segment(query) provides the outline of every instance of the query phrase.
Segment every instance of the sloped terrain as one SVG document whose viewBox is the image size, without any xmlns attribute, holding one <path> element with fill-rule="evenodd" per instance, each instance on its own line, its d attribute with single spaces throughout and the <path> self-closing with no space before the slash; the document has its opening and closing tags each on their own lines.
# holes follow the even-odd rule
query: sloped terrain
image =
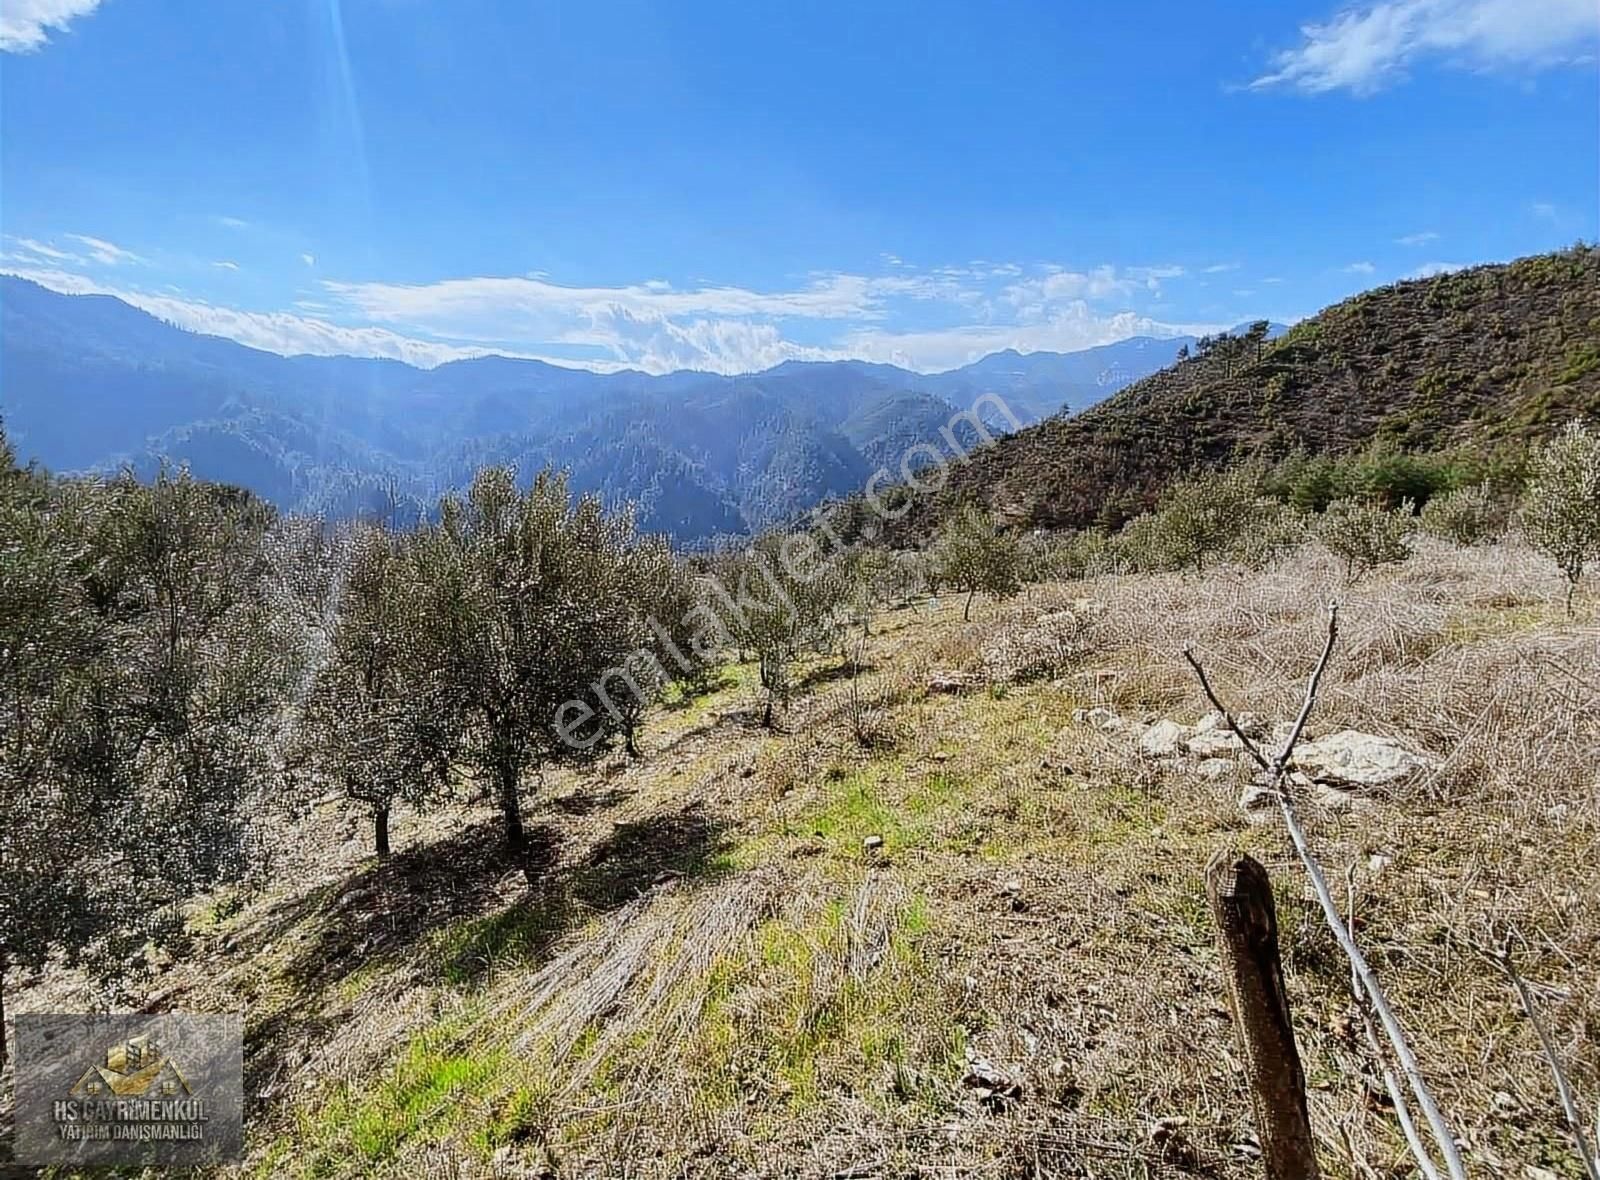
<svg viewBox="0 0 1600 1180">
<path fill-rule="evenodd" d="M 919 504 L 902 526 L 914 535 L 928 530 L 954 503 L 970 498 L 988 504 L 1003 519 L 1026 526 L 1055 528 L 1120 523 L 1149 504 L 1164 485 L 1191 468 L 1224 465 L 1253 455 L 1277 458 L 1300 446 L 1312 452 L 1355 450 L 1375 440 L 1416 449 L 1538 437 L 1576 415 L 1600 414 L 1600 248 L 1581 245 L 1566 251 L 1376 288 L 1327 309 L 1264 345 L 1259 355 L 1195 357 L 1137 382 L 1076 417 L 1054 418 L 1009 437 L 954 471 L 942 495 Z"/>
<path fill-rule="evenodd" d="M 252 1176 L 793 1177 L 1257 1175 L 1250 1113 L 1222 991 L 1201 872 L 1219 849 L 1249 850 L 1273 872 L 1288 980 L 1324 1168 L 1330 1176 L 1410 1175 L 1395 1122 L 1350 1016 L 1346 973 L 1277 822 L 1255 822 L 1237 806 L 1245 772 L 1151 753 L 1096 717 L 1198 721 L 1207 709 L 1179 653 L 1192 640 L 1226 698 L 1268 722 L 1291 717 L 1322 639 L 1322 600 L 1342 596 L 1344 632 L 1310 730 L 1315 737 L 1350 728 L 1393 738 L 1431 761 L 1429 771 L 1331 810 L 1307 800 L 1304 818 L 1478 1175 L 1576 1174 L 1543 1062 L 1508 984 L 1482 952 L 1508 934 L 1582 1095 L 1600 1092 L 1600 888 L 1600 605 L 1588 586 L 1568 621 L 1555 571 L 1515 544 L 1462 550 L 1427 542 L 1414 558 L 1348 590 L 1334 561 L 1310 549 L 1266 574 L 1109 578 L 1032 589 L 1006 606 L 920 603 L 875 618 L 857 682 L 836 656 L 813 662 L 778 734 L 755 725 L 753 668 L 734 664 L 711 695 L 661 709 L 646 732 L 645 755 L 529 783 L 531 850 L 520 863 L 502 856 L 491 810 L 474 805 L 398 823 L 393 861 L 371 860 L 365 819 L 332 800 L 283 833 L 280 868 L 263 895 L 202 898 L 189 914 L 192 948 L 154 970 L 123 1004 L 246 1011 Z M 55 973 L 7 996 L 13 1011 L 90 1001 L 68 973 Z"/>
</svg>

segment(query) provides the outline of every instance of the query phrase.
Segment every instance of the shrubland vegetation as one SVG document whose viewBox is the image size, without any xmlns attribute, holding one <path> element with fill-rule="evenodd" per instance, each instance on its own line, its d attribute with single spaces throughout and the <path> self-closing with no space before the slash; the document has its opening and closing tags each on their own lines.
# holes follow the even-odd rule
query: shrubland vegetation
<svg viewBox="0 0 1600 1180">
<path fill-rule="evenodd" d="M 740 550 L 686 558 L 555 475 L 489 467 L 427 518 L 337 525 L 277 515 L 251 496 L 163 469 L 151 481 L 53 479 L 0 452 L 0 952 L 11 968 L 83 967 L 87 979 L 130 988 L 161 947 L 182 951 L 278 880 L 332 800 L 370 826 L 374 875 L 320 885 L 300 899 L 304 957 L 262 984 L 251 1050 L 259 1057 L 316 1034 L 273 1005 L 342 963 L 342 987 L 360 993 L 361 970 L 438 969 L 399 1066 L 349 1056 L 384 1080 L 375 1089 L 324 1077 L 324 1116 L 277 1128 L 261 1172 L 282 1175 L 304 1153 L 306 1175 L 431 1167 L 413 1153 L 448 1131 L 460 1152 L 589 1150 L 563 1137 L 576 1125 L 621 1159 L 654 1134 L 678 1144 L 717 1142 L 728 1122 L 787 1145 L 819 1116 L 914 1129 L 956 1108 L 989 1054 L 1027 1039 L 979 1012 L 1022 1012 L 1026 986 L 994 978 L 1000 1004 L 949 982 L 934 956 L 972 952 L 928 907 L 965 912 L 996 891 L 1020 926 L 1031 901 L 980 864 L 1069 864 L 1062 893 L 1094 883 L 1100 853 L 1136 846 L 1175 880 L 1232 811 L 1163 793 L 1163 772 L 1110 755 L 1104 777 L 1073 786 L 1070 808 L 1017 786 L 1041 777 L 1066 790 L 1086 750 L 1059 751 L 1071 702 L 1140 712 L 1176 704 L 1150 645 L 1182 619 L 1221 639 L 1308 608 L 1337 588 L 1393 613 L 1350 652 L 1357 669 L 1417 677 L 1405 724 L 1468 750 L 1478 703 L 1459 696 L 1497 668 L 1509 693 L 1525 682 L 1477 639 L 1545 625 L 1559 572 L 1570 616 L 1585 569 L 1600 557 L 1600 439 L 1577 419 L 1546 441 L 1484 450 L 1414 451 L 1387 440 L 1341 455 L 1288 454 L 1188 472 L 1125 521 L 1057 532 L 1019 528 L 973 499 L 954 506 L 922 548 L 834 543 L 824 528 L 767 534 Z M 1095 1045 L 1068 1045 L 1060 1018 L 1032 1013 L 1026 1033 L 1063 1063 L 1026 1081 L 1079 1136 L 1158 1097 L 1215 1115 L 1217 1140 L 1189 1144 L 1222 1169 L 1232 1128 L 1207 1096 L 1228 1079 L 1162 1080 L 1126 1038 L 1143 1097 L 1088 1069 Z M 1544 714 L 1501 717 L 1516 763 L 1471 746 L 1488 795 L 1532 808 L 1512 779 L 1534 771 L 1537 725 L 1579 733 L 1582 711 L 1536 677 L 1523 695 Z M 1145 948 L 1201 942 L 1192 897 L 1134 873 L 1113 901 Z M 1119 967 L 1100 982 L 1043 1004 L 1100 1020 L 1097 995 L 1134 971 L 1129 948 L 1080 913 L 1062 928 Z M 1298 989 L 1328 1012 L 1340 987 L 1313 933 L 1290 931 Z M 639 799 L 597 831 L 580 826 L 598 783 L 632 782 Z M 1271 357 L 1269 341 L 1208 342 L 1199 361 L 1243 371 Z M 678 742 L 700 788 L 680 812 L 655 755 Z M 571 1116 L 569 1082 L 596 1100 L 623 1093 L 656 1125 L 623 1113 Z M 546 846 L 551 814 L 570 805 L 580 860 Z M 1446 696 L 1423 681 L 1416 650 L 1453 653 Z M 1352 674 L 1346 713 L 1372 724 L 1378 691 Z M 383 920 L 349 932 L 351 896 L 381 899 Z M 1447 857 L 1452 833 L 1407 818 L 1409 835 Z M 1529 814 L 1566 857 L 1580 841 L 1560 820 Z M 657 905 L 650 890 L 688 874 L 707 884 Z M 1413 944 L 1427 941 L 1437 914 L 1399 913 Z M 1005 1085 L 984 1083 L 986 1116 L 1018 1101 Z M 661 1081 L 673 1069 L 697 1077 L 705 1092 L 687 1097 Z M 1166 993 L 1147 1014 L 1165 1029 L 1184 1000 Z M 499 852 L 462 816 L 496 815 Z M 1514 589 L 1464 589 L 1481 564 Z M 712 738 L 747 718 L 734 761 Z M 948 590 L 964 596 L 959 619 L 925 600 Z M 906 634 L 922 610 L 938 621 L 933 642 Z M 1319 1032 L 1313 1039 L 1325 1073 L 1344 1060 Z M 455 830 L 441 869 L 416 860 Z M 398 931 L 432 921 L 431 942 L 399 942 Z M 1031 971 L 1071 973 L 1069 947 Z M 1004 1150 L 970 1128 L 961 1151 Z M 1416 606 L 1383 579 L 1416 578 Z M 927 1144 L 894 1143 L 885 1155 L 911 1159 Z M 1401 840 L 1374 827 L 1360 839 L 1387 848 Z M 1425 983 L 1411 978 L 1401 993 L 1426 1004 Z M 854 1083 L 874 1097 L 839 1106 Z M 427 873 L 453 882 L 439 901 Z"/>
<path fill-rule="evenodd" d="M 1521 461 L 1486 475 L 1483 462 L 1457 454 L 1412 454 L 1381 444 L 1342 458 L 1297 454 L 1269 467 L 1258 462 L 1181 478 L 1121 530 L 1014 536 L 973 503 L 955 510 L 924 553 L 855 545 L 833 552 L 819 531 L 765 535 L 747 549 L 690 562 L 547 472 L 520 488 L 509 469 L 485 468 L 464 497 L 446 497 L 434 522 L 399 530 L 377 520 L 336 527 L 278 516 L 248 495 L 163 470 L 152 482 L 53 480 L 4 458 L 5 579 L 4 714 L 7 799 L 3 951 L 11 963 L 39 964 L 55 953 L 99 955 L 108 962 L 155 935 L 187 895 L 246 877 L 265 851 L 254 821 L 289 814 L 328 787 L 369 813 L 377 853 L 389 854 L 389 817 L 397 805 L 417 812 L 477 790 L 496 801 L 508 846 L 522 844 L 525 785 L 556 765 L 594 760 L 618 742 L 634 754 L 645 719 L 668 695 L 681 702 L 712 687 L 719 659 L 753 659 L 764 724 L 776 725 L 808 657 L 847 649 L 851 629 L 869 630 L 872 613 L 945 589 L 962 593 L 965 621 L 978 594 L 1003 602 L 1031 581 L 1084 579 L 1108 573 L 1201 573 L 1216 563 L 1259 569 L 1312 540 L 1335 555 L 1350 581 L 1410 556 L 1418 528 L 1463 546 L 1495 540 L 1514 519 L 1573 586 L 1600 552 L 1600 439 L 1576 421 Z M 134 920 L 89 865 L 127 861 L 149 920 Z M 1505 471 L 1527 470 L 1520 494 Z"/>
<path fill-rule="evenodd" d="M 1052 419 L 999 441 L 955 471 L 943 491 L 921 500 L 897 528 L 900 537 L 927 537 L 957 503 L 975 501 L 1020 527 L 1057 531 L 1095 526 L 1114 529 L 1152 507 L 1167 483 L 1194 470 L 1223 468 L 1254 459 L 1270 464 L 1304 453 L 1296 507 L 1319 510 L 1333 500 L 1374 491 L 1331 481 L 1320 456 L 1337 463 L 1375 443 L 1394 460 L 1392 469 L 1373 472 L 1385 485 L 1380 497 L 1389 508 L 1408 498 L 1420 506 L 1430 497 L 1436 466 L 1405 457 L 1430 452 L 1452 466 L 1469 458 L 1478 469 L 1467 483 L 1489 479 L 1498 492 L 1521 482 L 1516 469 L 1528 446 L 1572 418 L 1600 415 L 1600 370 L 1593 343 L 1600 318 L 1600 247 L 1581 243 L 1568 250 L 1376 288 L 1328 308 L 1272 340 L 1231 337 L 1131 386 L 1074 417 Z"/>
</svg>

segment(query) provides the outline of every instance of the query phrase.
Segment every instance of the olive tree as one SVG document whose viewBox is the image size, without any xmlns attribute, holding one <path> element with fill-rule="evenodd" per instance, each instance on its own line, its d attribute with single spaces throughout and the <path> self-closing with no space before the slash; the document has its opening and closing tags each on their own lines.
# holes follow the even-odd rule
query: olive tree
<svg viewBox="0 0 1600 1180">
<path fill-rule="evenodd" d="M 1179 481 L 1164 491 L 1157 505 L 1156 523 L 1172 567 L 1202 571 L 1208 559 L 1224 554 L 1248 527 L 1259 497 L 1257 480 L 1252 470 L 1241 468 L 1202 473 Z"/>
<path fill-rule="evenodd" d="M 516 850 L 524 841 L 520 790 L 526 773 L 559 761 L 592 757 L 617 724 L 597 697 L 605 675 L 630 654 L 629 555 L 636 540 L 630 515 L 606 513 L 597 497 L 571 498 L 564 476 L 543 470 L 525 491 L 518 491 L 511 469 L 491 466 L 478 473 L 465 497 L 447 496 L 440 504 L 440 523 L 418 535 L 416 557 L 424 592 L 425 632 L 451 702 L 463 762 L 499 800 L 508 846 Z"/>
<path fill-rule="evenodd" d="M 763 722 L 771 727 L 777 706 L 786 702 L 793 689 L 793 666 L 806 650 L 831 646 L 838 620 L 849 599 L 850 582 L 840 560 L 823 557 L 817 540 L 807 533 L 766 534 L 721 570 L 723 576 L 712 583 L 725 614 L 730 637 L 741 649 L 755 653 L 765 702 Z"/>
<path fill-rule="evenodd" d="M 1428 500 L 1419 517 L 1420 526 L 1424 531 L 1463 546 L 1470 546 L 1498 538 L 1504 532 L 1507 514 L 1502 504 L 1495 496 L 1489 484 L 1485 482 L 1436 495 Z"/>
<path fill-rule="evenodd" d="M 965 504 L 956 511 L 935 539 L 933 550 L 933 564 L 939 569 L 939 581 L 967 594 L 962 619 L 969 619 L 973 597 L 980 591 L 997 600 L 1015 596 L 1022 585 L 1022 553 L 1015 539 L 996 529 L 988 514 L 975 505 Z"/>
<path fill-rule="evenodd" d="M 153 483 L 48 480 L 16 469 L 8 448 L 0 449 L 0 778 L 0 965 L 39 965 L 59 954 L 110 980 L 122 974 L 143 942 L 178 931 L 178 904 L 198 890 L 243 876 L 252 866 L 253 820 L 271 783 L 285 664 L 265 602 L 257 557 L 266 514 L 248 497 L 163 471 Z"/>
<path fill-rule="evenodd" d="M 1194 474 L 1171 484 L 1161 495 L 1154 512 L 1138 518 L 1128 527 L 1119 547 L 1136 568 L 1149 571 L 1184 570 L 1201 573 L 1209 561 L 1225 560 L 1260 569 L 1304 540 L 1304 528 L 1297 513 L 1263 494 L 1264 472 L 1252 463 L 1231 468 Z"/>
<path fill-rule="evenodd" d="M 405 537 L 375 525 L 357 525 L 348 538 L 327 658 L 317 671 L 300 716 L 300 741 L 310 762 L 371 813 L 375 853 L 382 859 L 390 854 L 389 826 L 392 809 L 400 803 L 420 808 L 439 796 L 448 784 L 455 727 L 451 723 L 451 700 L 440 663 L 432 659 L 424 638 L 428 626 L 423 595 Z"/>
<path fill-rule="evenodd" d="M 1600 438 L 1580 422 L 1572 422 L 1556 437 L 1538 448 L 1532 457 L 1528 482 L 1522 500 L 1520 518 L 1529 542 L 1555 560 L 1567 580 L 1566 610 L 1571 615 L 1574 593 L 1588 560 L 1600 555 Z"/>
<path fill-rule="evenodd" d="M 677 558 L 664 538 L 649 536 L 631 548 L 622 564 L 622 580 L 617 588 L 627 609 L 627 653 L 599 679 L 597 695 L 599 705 L 621 732 L 628 755 L 639 756 L 638 737 L 649 709 L 660 701 L 671 686 L 677 683 L 687 691 L 703 684 L 716 649 L 703 643 L 696 624 L 700 600 L 698 587 L 691 571 Z"/>
<path fill-rule="evenodd" d="M 872 614 L 895 601 L 897 574 L 894 555 L 881 547 L 857 545 L 840 556 L 841 574 L 845 581 L 846 605 L 851 624 L 860 626 L 864 635 L 871 635 Z"/>
<path fill-rule="evenodd" d="M 88 671 L 99 656 L 99 635 L 85 585 L 93 570 L 93 556 L 85 542 L 83 524 L 45 479 L 30 471 L 18 470 L 0 432 L 0 781 L 0 993 L 0 1063 L 6 1057 L 3 982 L 9 966 L 38 967 L 59 950 L 72 958 L 117 922 L 116 892 L 97 887 L 114 800 L 95 794 L 93 774 L 71 772 L 87 752 L 73 748 L 86 730 Z"/>
<path fill-rule="evenodd" d="M 1315 534 L 1322 544 L 1345 563 L 1347 581 L 1353 581 L 1381 565 L 1403 562 L 1411 554 L 1411 540 L 1416 525 L 1411 501 L 1403 501 L 1397 509 L 1388 509 L 1374 502 L 1349 498 L 1332 502 L 1316 523 Z"/>
<path fill-rule="evenodd" d="M 124 822 L 154 835 L 140 859 L 176 891 L 241 878 L 252 867 L 253 821 L 277 794 L 287 691 L 299 674 L 296 646 L 282 641 L 280 617 L 273 607 L 264 537 L 273 514 L 246 492 L 197 482 L 188 473 L 162 471 L 147 485 L 125 477 L 113 483 L 92 593 L 116 645 L 108 681 L 97 685 L 100 713 L 109 719 L 107 772 L 126 780 L 128 801 L 138 810 Z"/>
</svg>

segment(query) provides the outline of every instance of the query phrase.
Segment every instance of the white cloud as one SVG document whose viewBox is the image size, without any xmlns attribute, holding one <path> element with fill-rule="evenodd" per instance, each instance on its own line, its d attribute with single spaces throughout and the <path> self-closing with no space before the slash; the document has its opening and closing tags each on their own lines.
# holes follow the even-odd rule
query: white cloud
<svg viewBox="0 0 1600 1180">
<path fill-rule="evenodd" d="M 1410 279 L 1417 279 L 1428 278 L 1451 273 L 1465 268 L 1467 264 L 1435 261 L 1426 263 L 1418 267 L 1403 277 Z"/>
<path fill-rule="evenodd" d="M 1559 220 L 1559 214 L 1555 205 L 1549 202 L 1541 201 L 1531 202 L 1529 208 L 1530 213 L 1538 219 L 1553 222 Z"/>
<path fill-rule="evenodd" d="M 68 234 L 64 235 L 78 242 L 86 248 L 90 258 L 107 266 L 114 266 L 144 262 L 141 256 L 103 239 L 77 234 Z"/>
<path fill-rule="evenodd" d="M 923 372 L 941 371 L 967 364 L 993 352 L 1012 348 L 1020 352 L 1077 350 L 1110 343 L 1137 335 L 1165 337 L 1216 332 L 1230 325 L 1167 323 L 1130 311 L 1100 314 L 1082 300 L 1057 306 L 1046 319 L 1019 325 L 965 325 L 943 330 L 895 332 L 866 329 L 846 334 L 837 351 L 842 355 L 893 364 Z"/>
<path fill-rule="evenodd" d="M 323 280 L 318 293 L 302 290 L 284 312 L 248 312 L 130 285 L 121 290 L 33 257 L 20 272 L 59 290 L 108 292 L 179 325 L 275 352 L 387 356 L 422 365 L 487 353 L 530 356 L 602 371 L 630 366 L 654 373 L 686 368 L 731 374 L 762 370 L 785 360 L 884 359 L 927 371 L 948 368 L 997 349 L 1070 349 L 1105 343 L 1134 334 L 1173 335 L 1193 328 L 1144 315 L 1132 304 L 1160 294 L 1162 283 L 1187 273 L 1178 265 L 1072 270 L 1049 264 L 1034 265 L 1025 276 L 1019 264 L 978 261 L 928 270 L 905 266 L 875 276 L 823 272 L 778 290 L 759 290 L 701 282 L 684 289 L 660 278 L 617 287 L 570 287 L 536 276 L 464 278 L 414 284 Z"/>
<path fill-rule="evenodd" d="M 8 239 L 15 242 L 19 249 L 38 258 L 56 262 L 77 262 L 82 261 L 78 255 L 58 249 L 51 245 L 29 238 L 12 238 Z"/>
<path fill-rule="evenodd" d="M 1135 281 L 1144 284 L 1146 288 L 1152 291 L 1158 290 L 1161 282 L 1186 275 L 1186 268 L 1178 265 L 1128 268 L 1126 273 Z"/>
<path fill-rule="evenodd" d="M 1376 267 L 1371 261 L 1357 261 L 1346 265 L 1343 269 L 1345 273 L 1364 275 L 1370 275 L 1375 273 Z"/>
<path fill-rule="evenodd" d="M 1216 264 L 1204 267 L 1202 273 L 1209 274 L 1216 274 L 1223 273 L 1239 269 L 1240 264 L 1236 262 L 1229 262 Z"/>
<path fill-rule="evenodd" d="M 414 325 L 441 334 L 495 335 L 499 338 L 540 338 L 570 320 L 593 321 L 623 313 L 645 319 L 656 317 L 752 317 L 822 319 L 876 318 L 882 315 L 884 301 L 897 297 L 928 299 L 955 296 L 961 289 L 957 281 L 946 275 L 926 274 L 873 277 L 831 273 L 817 276 L 806 286 L 787 291 L 761 292 L 739 287 L 709 286 L 680 290 L 660 281 L 617 287 L 570 287 L 531 277 L 482 277 L 444 280 L 423 284 L 324 282 L 327 291 L 374 321 Z"/>
<path fill-rule="evenodd" d="M 57 270 L 6 268 L 0 273 L 12 274 L 66 294 L 109 294 L 179 327 L 196 332 L 228 338 L 248 346 L 282 354 L 349 355 L 393 358 L 427 368 L 448 361 L 507 351 L 457 346 L 407 337 L 380 328 L 339 326 L 326 320 L 278 312 L 252 312 L 226 308 L 191 299 L 107 286 L 90 278 Z"/>
<path fill-rule="evenodd" d="M 308 267 L 315 267 L 316 263 L 316 259 L 314 255 L 310 253 L 302 253 L 300 256 L 303 263 Z"/>
<path fill-rule="evenodd" d="M 617 358 L 615 367 L 631 367 L 654 373 L 690 368 L 730 374 L 763 370 L 787 360 L 828 360 L 842 355 L 835 350 L 798 344 L 785 338 L 776 324 L 724 319 L 699 319 L 680 324 L 659 316 L 641 316 L 619 307 L 604 312 L 588 331 L 571 333 L 560 342 L 604 347 Z"/>
<path fill-rule="evenodd" d="M 24 53 L 37 51 L 47 43 L 51 31 L 64 32 L 73 20 L 93 12 L 101 0 L 5 0 L 0 7 L 0 51 Z"/>
<path fill-rule="evenodd" d="M 1074 271 L 1047 264 L 1043 275 L 1014 282 L 1003 289 L 999 298 L 1013 307 L 1022 319 L 1037 319 L 1048 315 L 1052 305 L 1079 300 L 1126 299 L 1141 290 L 1155 292 L 1160 290 L 1162 281 L 1186 275 L 1185 267 L 1175 265 L 1120 268 L 1104 264 L 1087 271 Z"/>
<path fill-rule="evenodd" d="M 1396 243 L 1403 246 L 1414 247 L 1425 245 L 1437 240 L 1440 235 L 1433 231 L 1424 231 L 1402 236 L 1395 239 Z"/>
<path fill-rule="evenodd" d="M 242 230 L 250 227 L 250 221 L 233 216 L 217 215 L 214 219 L 216 223 L 226 228 L 237 230 Z"/>
<path fill-rule="evenodd" d="M 1473 69 L 1535 69 L 1584 59 L 1600 32 L 1600 6 L 1593 0 L 1390 0 L 1342 11 L 1325 23 L 1302 26 L 1303 45 L 1275 55 L 1271 71 L 1250 83 L 1255 89 L 1286 86 L 1311 94 L 1344 89 L 1359 95 L 1368 95 L 1403 77 L 1410 64 L 1430 58 Z"/>
<path fill-rule="evenodd" d="M 238 271 L 239 267 L 237 263 L 230 260 L 219 260 L 213 262 L 211 266 L 231 271 Z"/>
</svg>

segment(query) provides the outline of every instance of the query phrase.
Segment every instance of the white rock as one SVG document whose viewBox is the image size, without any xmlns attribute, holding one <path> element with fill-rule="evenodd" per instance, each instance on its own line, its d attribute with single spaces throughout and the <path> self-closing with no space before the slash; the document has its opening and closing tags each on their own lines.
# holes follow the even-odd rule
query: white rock
<svg viewBox="0 0 1600 1180">
<path fill-rule="evenodd" d="M 1223 713 L 1211 711 L 1192 727 L 1192 733 L 1202 733 L 1214 731 L 1231 732 Z M 1255 714 L 1246 712 L 1235 715 L 1235 722 L 1242 731 L 1253 738 L 1260 737 L 1265 731 L 1260 718 Z"/>
<path fill-rule="evenodd" d="M 1390 739 L 1346 729 L 1316 741 L 1301 744 L 1294 752 L 1293 759 L 1298 768 L 1318 779 L 1349 788 L 1371 787 L 1389 784 L 1405 778 L 1417 771 L 1436 767 L 1435 761 L 1412 752 Z"/>
<path fill-rule="evenodd" d="M 1245 788 L 1238 803 L 1252 824 L 1264 822 L 1271 817 L 1276 806 L 1277 792 L 1258 785 L 1252 785 Z"/>
<path fill-rule="evenodd" d="M 1237 764 L 1233 759 L 1212 757 L 1204 759 L 1196 765 L 1196 772 L 1200 777 L 1210 780 L 1217 780 L 1227 777 L 1237 769 Z"/>
<path fill-rule="evenodd" d="M 1236 735 L 1225 729 L 1212 728 L 1190 733 L 1183 743 L 1189 752 L 1203 758 L 1212 758 L 1244 750 L 1244 744 Z"/>
<path fill-rule="evenodd" d="M 1158 721 L 1148 727 L 1138 739 L 1138 748 L 1145 754 L 1156 757 L 1170 757 L 1178 754 L 1186 731 L 1184 727 L 1170 719 Z"/>
</svg>

